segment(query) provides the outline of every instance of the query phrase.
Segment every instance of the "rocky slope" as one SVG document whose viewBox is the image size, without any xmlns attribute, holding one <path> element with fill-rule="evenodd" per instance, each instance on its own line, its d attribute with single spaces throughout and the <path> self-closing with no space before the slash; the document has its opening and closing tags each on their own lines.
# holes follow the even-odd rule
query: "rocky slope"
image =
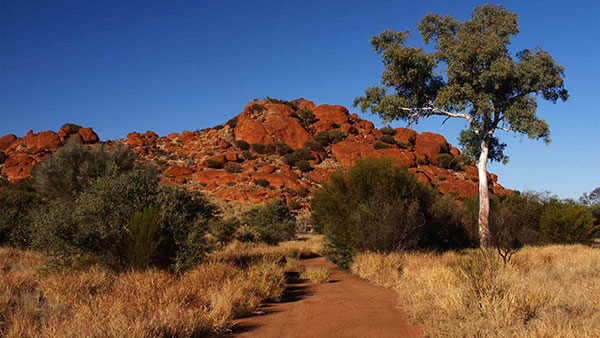
<svg viewBox="0 0 600 338">
<path fill-rule="evenodd" d="M 356 114 L 350 115 L 345 107 L 325 104 L 317 106 L 311 101 L 299 99 L 290 102 L 268 99 L 248 103 L 241 114 L 223 125 L 198 131 L 186 131 L 161 137 L 150 131 L 143 133 L 132 132 L 122 141 L 135 150 L 143 161 L 153 162 L 160 169 L 165 184 L 184 184 L 228 205 L 258 203 L 271 198 L 285 198 L 291 207 L 300 208 L 307 205 L 306 197 L 335 171 L 350 167 L 358 158 L 377 157 L 389 158 L 397 164 L 409 167 L 419 180 L 437 188 L 444 194 L 451 193 L 464 197 L 477 194 L 477 168 L 471 163 L 464 163 L 460 169 L 455 165 L 462 160 L 459 150 L 448 143 L 442 135 L 427 132 L 419 133 L 407 128 L 377 130 L 372 122 L 358 118 Z M 66 125 L 57 132 L 49 131 L 34 133 L 30 131 L 22 138 L 11 134 L 0 137 L 0 162 L 1 174 L 11 181 L 27 178 L 33 166 L 51 154 L 61 145 L 74 138 L 86 144 L 96 144 L 100 140 L 92 129 Z M 497 184 L 497 175 L 488 174 L 491 191 L 495 194 L 505 194 L 510 191 Z"/>
</svg>

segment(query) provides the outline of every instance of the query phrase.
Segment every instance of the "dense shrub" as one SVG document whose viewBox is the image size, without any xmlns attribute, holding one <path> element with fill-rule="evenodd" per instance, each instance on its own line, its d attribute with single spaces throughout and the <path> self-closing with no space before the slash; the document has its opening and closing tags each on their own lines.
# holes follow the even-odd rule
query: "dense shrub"
<svg viewBox="0 0 600 338">
<path fill-rule="evenodd" d="M 288 206 L 292 210 L 297 210 L 302 208 L 303 207 L 301 203 L 300 203 L 295 200 L 291 200 Z"/>
<path fill-rule="evenodd" d="M 437 160 L 437 166 L 441 168 L 455 170 L 457 170 L 462 167 L 460 162 L 459 159 L 450 154 L 443 153 L 438 155 Z"/>
<path fill-rule="evenodd" d="M 302 171 L 302 172 L 306 172 L 311 170 L 313 169 L 308 161 L 304 160 L 301 160 L 295 163 L 296 167 Z"/>
<path fill-rule="evenodd" d="M 264 187 L 268 187 L 270 184 L 268 180 L 261 178 L 259 178 L 255 180 L 255 183 L 260 186 Z"/>
<path fill-rule="evenodd" d="M 315 122 L 315 116 L 311 110 L 305 109 L 301 109 L 295 112 L 294 112 L 292 116 L 297 117 L 300 121 L 300 122 L 305 128 L 309 126 L 313 123 Z"/>
<path fill-rule="evenodd" d="M 253 103 L 248 109 L 249 112 L 254 113 L 259 113 L 265 110 L 264 106 L 258 103 Z"/>
<path fill-rule="evenodd" d="M 294 166 L 297 160 L 293 153 L 287 153 L 289 154 L 285 154 L 281 159 L 283 163 L 292 166 Z"/>
<path fill-rule="evenodd" d="M 340 130 L 333 130 L 329 132 L 329 140 L 332 145 L 341 141 L 346 137 L 346 133 Z"/>
<path fill-rule="evenodd" d="M 158 249 L 165 237 L 161 235 L 161 230 L 158 221 L 158 210 L 152 206 L 148 206 L 141 212 L 136 212 L 132 217 L 129 223 L 128 229 L 130 238 L 128 246 L 130 250 L 129 259 L 129 265 L 135 268 L 142 269 L 149 267 L 151 263 L 155 260 L 158 253 Z"/>
<path fill-rule="evenodd" d="M 373 145 L 374 149 L 385 149 L 390 148 L 390 146 L 386 144 L 379 142 L 378 142 Z"/>
<path fill-rule="evenodd" d="M 264 146 L 263 151 L 264 154 L 269 155 L 275 154 L 276 150 L 276 146 L 273 144 L 268 144 Z"/>
<path fill-rule="evenodd" d="M 252 150 L 257 153 L 262 154 L 264 154 L 264 150 L 265 148 L 264 144 L 260 143 L 253 143 L 251 146 Z"/>
<path fill-rule="evenodd" d="M 315 159 L 308 148 L 300 148 L 298 149 L 297 149 L 292 153 L 287 154 L 282 157 L 282 162 L 291 166 L 295 166 L 299 161 L 303 161 L 313 160 Z"/>
<path fill-rule="evenodd" d="M 304 147 L 316 152 L 320 152 L 324 151 L 323 146 L 319 143 L 315 141 L 309 140 L 304 143 Z"/>
<path fill-rule="evenodd" d="M 394 166 L 388 159 L 368 159 L 357 161 L 357 164 L 344 175 L 340 173 L 334 174 L 329 182 L 313 193 L 311 205 L 315 229 L 326 236 L 335 248 L 343 247 L 350 251 L 346 255 L 356 251 L 388 251 L 418 247 L 423 242 L 423 234 L 427 223 L 428 209 L 434 198 L 434 193 L 416 180 L 413 174 L 404 168 Z"/>
<path fill-rule="evenodd" d="M 158 253 L 151 265 L 170 267 L 174 270 L 180 271 L 199 261 L 205 249 L 203 237 L 206 231 L 207 223 L 216 211 L 215 207 L 210 204 L 198 193 L 188 191 L 181 187 L 159 187 L 157 175 L 151 170 L 139 168 L 116 176 L 100 177 L 87 187 L 73 202 L 53 201 L 47 206 L 38 210 L 33 216 L 33 243 L 35 247 L 47 253 L 61 263 L 68 263 L 71 258 L 88 256 L 100 263 L 116 269 L 126 268 L 132 264 L 130 257 L 131 237 L 127 227 L 135 214 L 152 205 L 159 211 L 155 222 L 160 226 L 160 235 L 164 238 L 157 249 Z"/>
<path fill-rule="evenodd" d="M 241 150 L 249 150 L 250 148 L 250 146 L 246 141 L 242 140 L 235 140 L 234 143 L 235 146 Z"/>
<path fill-rule="evenodd" d="M 225 243 L 229 242 L 233 239 L 237 229 L 242 225 L 239 219 L 235 217 L 231 217 L 226 219 L 215 219 L 208 223 L 208 232 L 215 237 L 217 241 Z"/>
<path fill-rule="evenodd" d="M 240 164 L 236 163 L 228 163 L 225 167 L 225 171 L 226 171 L 229 173 L 239 173 L 243 171 L 243 170 Z"/>
<path fill-rule="evenodd" d="M 600 235 L 600 224 L 594 224 L 596 220 L 591 210 L 586 206 L 577 204 L 572 201 L 566 201 L 562 202 L 551 202 L 545 207 L 540 219 L 540 231 L 543 238 L 546 242 L 567 244 L 578 243 L 590 243 Z"/>
<path fill-rule="evenodd" d="M 29 180 L 11 184 L 0 190 L 0 244 L 8 244 L 18 247 L 26 247 L 29 243 L 30 233 L 30 222 L 31 224 L 30 212 L 40 207 L 42 203 L 42 196 L 33 189 Z"/>
<path fill-rule="evenodd" d="M 134 165 L 135 153 L 129 148 L 118 142 L 112 149 L 103 145 L 92 147 L 82 145 L 76 142 L 69 142 L 68 144 L 58 149 L 54 155 L 38 164 L 32 171 L 33 181 L 38 191 L 48 197 L 55 198 L 73 199 L 91 182 L 95 179 L 102 176 L 113 176 L 132 169 Z"/>
<path fill-rule="evenodd" d="M 393 136 L 385 134 L 380 137 L 379 136 L 379 141 L 389 144 L 391 144 L 395 145 L 396 143 L 396 141 Z"/>
<path fill-rule="evenodd" d="M 329 133 L 325 131 L 320 131 L 314 135 L 315 140 L 322 146 L 324 147 L 330 144 Z"/>
<path fill-rule="evenodd" d="M 255 158 L 255 157 L 250 151 L 246 150 L 242 152 L 241 157 L 246 160 L 254 160 Z"/>
<path fill-rule="evenodd" d="M 269 97 L 268 96 L 264 99 L 268 102 L 273 103 L 283 104 L 288 106 L 294 110 L 295 111 L 299 110 L 298 109 L 297 105 L 290 101 L 283 100 Z"/>
<path fill-rule="evenodd" d="M 217 125 L 212 128 L 215 130 L 220 130 L 224 128 L 224 126 L 222 125 Z"/>
<path fill-rule="evenodd" d="M 278 154 L 282 156 L 293 152 L 293 149 L 288 145 L 284 143 L 280 142 L 275 142 L 274 145 Z"/>
<path fill-rule="evenodd" d="M 242 218 L 243 223 L 255 231 L 259 235 L 261 240 L 269 244 L 276 244 L 283 241 L 292 239 L 295 235 L 295 226 L 293 218 L 288 209 L 284 201 L 277 200 L 267 202 L 261 206 L 253 208 L 243 213 Z"/>
<path fill-rule="evenodd" d="M 304 198 L 304 197 L 308 196 L 309 192 L 307 188 L 303 186 L 301 186 L 296 192 L 298 196 Z"/>
<path fill-rule="evenodd" d="M 395 130 L 389 126 L 386 126 L 380 129 L 380 130 L 384 135 L 388 135 L 393 136 L 397 134 L 396 130 Z"/>
</svg>

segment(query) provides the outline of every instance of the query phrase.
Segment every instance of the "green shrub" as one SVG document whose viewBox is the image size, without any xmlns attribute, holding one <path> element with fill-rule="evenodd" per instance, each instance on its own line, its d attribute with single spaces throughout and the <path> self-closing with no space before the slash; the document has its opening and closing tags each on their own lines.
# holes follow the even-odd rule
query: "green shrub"
<svg viewBox="0 0 600 338">
<path fill-rule="evenodd" d="M 241 224 L 240 220 L 235 217 L 231 217 L 226 219 L 216 219 L 212 221 L 208 224 L 208 232 L 214 236 L 219 242 L 225 243 L 229 242 L 233 239 L 238 228 L 240 228 Z"/>
<path fill-rule="evenodd" d="M 267 155 L 271 155 L 275 154 L 276 150 L 276 146 L 273 144 L 268 144 L 264 146 L 263 153 Z"/>
<path fill-rule="evenodd" d="M 253 143 L 251 146 L 252 150 L 257 153 L 262 154 L 264 154 L 264 150 L 265 148 L 264 144 L 260 143 Z"/>
<path fill-rule="evenodd" d="M 238 116 L 235 116 L 226 122 L 226 126 L 227 124 L 230 128 L 234 129 L 237 125 L 238 120 Z"/>
<path fill-rule="evenodd" d="M 222 125 L 217 125 L 212 128 L 215 130 L 220 130 L 224 128 L 224 126 Z"/>
<path fill-rule="evenodd" d="M 128 226 L 130 241 L 129 248 L 131 252 L 129 256 L 129 265 L 135 268 L 142 269 L 149 267 L 157 255 L 160 244 L 164 241 L 165 237 L 162 236 L 160 227 L 158 223 L 158 210 L 152 206 L 148 206 L 141 212 L 136 212 L 132 217 Z"/>
<path fill-rule="evenodd" d="M 269 181 L 265 179 L 261 178 L 255 180 L 255 184 L 256 184 L 263 187 L 269 187 L 270 185 Z"/>
<path fill-rule="evenodd" d="M 234 143 L 235 146 L 241 150 L 245 151 L 250 149 L 250 145 L 245 141 L 243 140 L 235 140 Z"/>
<path fill-rule="evenodd" d="M 454 156 L 450 154 L 443 153 L 438 155 L 437 160 L 437 166 L 441 168 L 455 170 L 457 170 L 462 167 L 459 161 L 460 160 L 454 157 Z"/>
<path fill-rule="evenodd" d="M 156 220 L 163 238 L 157 250 L 156 260 L 152 264 L 180 271 L 189 267 L 198 262 L 206 250 L 206 246 L 203 237 L 206 231 L 207 223 L 216 212 L 216 208 L 209 203 L 198 192 L 191 192 L 181 187 L 173 186 L 160 187 L 158 183 L 158 178 L 153 171 L 140 168 L 114 176 L 100 177 L 91 184 L 73 201 L 53 200 L 46 207 L 37 209 L 33 216 L 33 246 L 47 253 L 57 261 L 66 264 L 79 257 L 91 257 L 97 262 L 117 270 L 131 266 L 131 237 L 128 227 L 136 212 L 152 205 L 156 206 L 158 213 Z"/>
<path fill-rule="evenodd" d="M 254 113 L 259 113 L 265 110 L 264 106 L 258 103 L 253 103 L 248 109 L 249 112 Z"/>
<path fill-rule="evenodd" d="M 291 147 L 284 143 L 280 142 L 276 142 L 274 143 L 277 153 L 282 156 L 293 152 L 293 150 Z"/>
<path fill-rule="evenodd" d="M 313 169 L 308 161 L 304 160 L 301 160 L 295 163 L 296 167 L 302 171 L 302 172 L 306 172 L 311 170 Z"/>
<path fill-rule="evenodd" d="M 10 184 L 0 190 L 0 244 L 7 244 L 18 247 L 23 248 L 29 245 L 30 239 L 30 229 L 31 217 L 30 213 L 34 210 L 42 206 L 42 196 L 33 189 L 29 180 Z"/>
<path fill-rule="evenodd" d="M 341 141 L 346 137 L 346 133 L 340 130 L 333 130 L 329 132 L 329 140 L 332 145 Z"/>
<path fill-rule="evenodd" d="M 135 153 L 129 148 L 118 142 L 112 149 L 103 145 L 92 147 L 82 145 L 76 142 L 69 142 L 68 144 L 58 149 L 54 155 L 39 163 L 32 171 L 33 182 L 39 192 L 51 198 L 73 199 L 87 186 L 95 179 L 102 176 L 112 176 L 130 170 L 134 167 Z"/>
<path fill-rule="evenodd" d="M 302 109 L 295 112 L 295 113 L 298 118 L 303 126 L 306 127 L 310 126 L 311 124 L 315 122 L 315 116 L 311 110 L 306 109 Z"/>
<path fill-rule="evenodd" d="M 417 158 L 417 164 L 420 165 L 427 165 L 429 164 L 429 160 L 428 162 L 427 158 L 423 159 L 419 158 Z"/>
<path fill-rule="evenodd" d="M 410 146 L 409 145 L 403 142 L 398 142 L 396 143 L 398 147 L 405 149 L 406 149 Z"/>
<path fill-rule="evenodd" d="M 405 168 L 394 166 L 389 159 L 368 159 L 357 161 L 356 165 L 345 174 L 333 174 L 330 181 L 312 194 L 311 208 L 315 230 L 327 236 L 335 247 L 344 247 L 351 252 L 360 251 L 389 251 L 419 247 L 427 220 L 428 207 L 434 200 L 434 193 L 416 180 L 415 176 Z"/>
<path fill-rule="evenodd" d="M 449 153 L 449 151 L 450 149 L 448 144 L 446 143 L 442 144 L 441 147 L 440 152 L 444 154 L 445 153 Z"/>
<path fill-rule="evenodd" d="M 320 152 L 324 151 L 323 146 L 319 143 L 315 141 L 309 140 L 304 143 L 304 147 L 316 152 Z"/>
<path fill-rule="evenodd" d="M 281 160 L 282 160 L 283 163 L 292 166 L 294 166 L 297 160 L 293 153 L 288 153 L 283 156 Z"/>
<path fill-rule="evenodd" d="M 317 142 L 322 146 L 324 147 L 330 144 L 331 142 L 329 137 L 329 133 L 325 131 L 321 131 L 317 133 L 316 133 L 314 137 Z"/>
<path fill-rule="evenodd" d="M 243 171 L 241 165 L 237 163 L 228 163 L 225 167 L 225 171 L 229 173 L 240 173 Z"/>
<path fill-rule="evenodd" d="M 540 218 L 540 229 L 542 237 L 546 242 L 567 244 L 578 243 L 591 243 L 596 237 L 600 235 L 600 225 L 595 224 L 595 218 L 590 209 L 585 206 L 577 204 L 571 201 L 560 202 L 560 201 L 549 202 Z"/>
<path fill-rule="evenodd" d="M 267 96 L 265 100 L 268 102 L 273 103 L 283 104 L 288 106 L 294 110 L 294 111 L 298 110 L 298 109 L 297 105 L 290 101 L 283 100 L 269 97 Z"/>
<path fill-rule="evenodd" d="M 246 150 L 242 152 L 241 157 L 246 160 L 254 160 L 256 158 L 250 151 Z"/>
<path fill-rule="evenodd" d="M 302 208 L 303 207 L 301 203 L 300 203 L 295 200 L 291 200 L 289 204 L 288 205 L 291 210 L 297 210 Z"/>
<path fill-rule="evenodd" d="M 380 129 L 380 130 L 384 135 L 388 135 L 393 136 L 397 134 L 396 130 L 395 130 L 389 126 L 386 126 Z"/>
<path fill-rule="evenodd" d="M 396 143 L 396 141 L 393 136 L 385 134 L 380 137 L 379 136 L 379 141 L 389 144 L 391 144 L 395 145 Z"/>
<path fill-rule="evenodd" d="M 259 236 L 261 240 L 268 244 L 276 244 L 282 241 L 293 239 L 295 235 L 295 225 L 292 217 L 284 201 L 277 200 L 267 202 L 261 206 L 253 208 L 243 213 L 242 218 L 243 223 L 255 231 Z"/>
<path fill-rule="evenodd" d="M 208 168 L 214 169 L 218 169 L 222 167 L 222 164 L 219 162 L 212 159 L 207 159 L 205 163 Z"/>
<path fill-rule="evenodd" d="M 378 142 L 373 145 L 374 149 L 386 149 L 391 147 L 389 145 Z"/>
<path fill-rule="evenodd" d="M 296 150 L 295 150 L 293 154 L 297 161 L 306 160 L 306 161 L 315 159 L 313 155 L 311 154 L 310 149 L 306 148 L 300 148 Z"/>
</svg>

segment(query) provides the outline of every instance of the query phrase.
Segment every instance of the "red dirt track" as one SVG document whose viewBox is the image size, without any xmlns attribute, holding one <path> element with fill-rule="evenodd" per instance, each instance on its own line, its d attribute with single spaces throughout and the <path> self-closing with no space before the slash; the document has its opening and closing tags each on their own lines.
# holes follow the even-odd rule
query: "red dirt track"
<svg viewBox="0 0 600 338">
<path fill-rule="evenodd" d="M 236 320 L 233 337 L 247 338 L 294 337 L 312 338 L 321 337 L 422 337 L 419 327 L 408 324 L 404 313 L 397 306 L 397 295 L 391 290 L 370 284 L 347 273 L 337 270 L 335 266 L 322 257 L 302 260 L 302 265 L 327 267 L 330 272 L 330 283 L 315 285 L 299 278 L 297 273 L 290 273 L 288 287 L 281 303 L 266 304 L 263 308 L 264 314 Z"/>
</svg>

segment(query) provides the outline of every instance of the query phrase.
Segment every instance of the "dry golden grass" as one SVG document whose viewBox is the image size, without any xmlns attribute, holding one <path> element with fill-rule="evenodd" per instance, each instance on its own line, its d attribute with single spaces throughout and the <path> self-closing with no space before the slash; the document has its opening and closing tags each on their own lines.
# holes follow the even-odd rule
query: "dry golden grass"
<svg viewBox="0 0 600 338">
<path fill-rule="evenodd" d="M 297 257 L 315 255 L 320 238 L 316 237 L 307 240 L 282 243 L 279 247 L 260 244 L 233 243 L 219 252 L 213 253 L 207 261 L 179 276 L 160 270 L 133 271 L 118 274 L 96 266 L 76 270 L 56 271 L 44 269 L 44 259 L 36 253 L 9 248 L 0 248 L 0 268 L 3 274 L 0 280 L 0 336 L 18 337 L 190 337 L 224 333 L 230 331 L 233 319 L 256 313 L 262 301 L 280 299 L 285 287 L 285 257 Z"/>
<path fill-rule="evenodd" d="M 314 283 L 328 283 L 330 275 L 328 269 L 323 267 L 307 267 L 301 271 L 300 276 L 301 278 L 310 280 Z"/>
<path fill-rule="evenodd" d="M 352 271 L 359 276 L 397 291 L 401 304 L 413 322 L 423 324 L 428 336 L 435 337 L 600 337 L 600 250 L 579 245 L 567 246 L 527 247 L 516 254 L 508 265 L 504 265 L 494 253 L 476 250 L 439 255 L 422 253 L 385 255 L 370 253 L 360 254 L 355 257 Z"/>
</svg>

